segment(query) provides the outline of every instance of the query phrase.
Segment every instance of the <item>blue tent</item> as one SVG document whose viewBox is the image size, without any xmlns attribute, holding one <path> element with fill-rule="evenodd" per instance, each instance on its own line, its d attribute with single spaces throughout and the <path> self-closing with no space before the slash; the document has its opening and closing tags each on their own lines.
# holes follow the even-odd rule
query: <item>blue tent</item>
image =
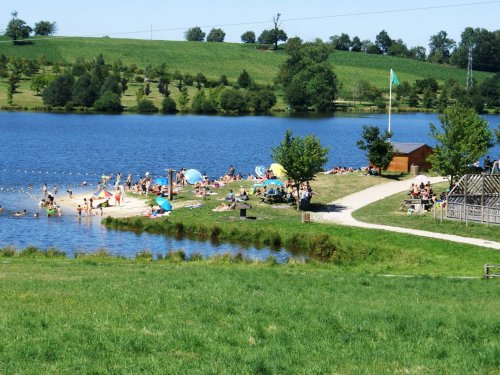
<svg viewBox="0 0 500 375">
<path fill-rule="evenodd" d="M 166 198 L 162 197 L 157 197 L 156 199 L 156 203 L 162 208 L 166 211 L 172 211 L 173 209 L 172 205 L 170 203 Z"/>
<path fill-rule="evenodd" d="M 199 182 L 203 181 L 203 178 L 200 172 L 194 169 L 190 169 L 185 172 L 185 177 L 186 181 L 190 184 L 196 184 L 194 183 Z"/>
<path fill-rule="evenodd" d="M 164 177 L 158 177 L 160 178 L 155 178 L 154 180 L 154 184 L 163 185 L 168 185 L 168 178 Z"/>
</svg>

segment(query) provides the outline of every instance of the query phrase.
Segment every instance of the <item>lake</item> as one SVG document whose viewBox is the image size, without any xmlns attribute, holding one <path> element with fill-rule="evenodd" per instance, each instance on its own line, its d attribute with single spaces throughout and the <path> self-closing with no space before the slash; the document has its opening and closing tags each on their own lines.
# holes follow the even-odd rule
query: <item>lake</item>
<svg viewBox="0 0 500 375">
<path fill-rule="evenodd" d="M 173 116 L 60 114 L 15 112 L 0 112 L 0 131 L 2 142 L 0 149 L 0 204 L 9 211 L 0 215 L 0 246 L 12 245 L 18 248 L 33 245 L 43 248 L 55 247 L 71 253 L 79 250 L 89 251 L 104 248 L 115 254 L 131 256 L 144 249 L 164 254 L 169 250 L 183 248 L 188 254 L 196 251 L 205 255 L 240 251 L 250 258 L 265 258 L 272 254 L 282 261 L 290 255 L 286 250 L 259 249 L 232 244 L 215 244 L 150 234 L 138 234 L 105 229 L 96 219 L 78 221 L 72 214 L 55 219 L 26 217 L 16 218 L 9 213 L 25 209 L 33 212 L 40 197 L 43 182 L 51 187 L 57 183 L 62 195 L 68 187 L 76 192 L 85 180 L 89 186 L 94 186 L 102 174 L 132 173 L 135 179 L 147 172 L 153 175 L 165 175 L 166 169 L 195 168 L 213 179 L 223 175 L 232 164 L 244 176 L 253 172 L 255 165 L 271 165 L 271 149 L 280 143 L 287 129 L 292 129 L 295 135 L 315 134 L 323 144 L 330 147 L 328 168 L 336 165 L 358 167 L 367 165 L 366 157 L 356 146 L 363 125 L 387 126 L 387 116 L 382 114 L 290 117 L 286 116 L 247 116 L 235 117 L 180 115 Z M 393 141 L 435 144 L 429 135 L 429 122 L 439 123 L 437 114 L 392 114 L 391 125 L 394 134 Z M 491 125 L 497 125 L 500 121 L 499 116 L 485 116 Z M 491 156 L 496 158 L 500 151 L 498 147 L 491 151 Z"/>
</svg>

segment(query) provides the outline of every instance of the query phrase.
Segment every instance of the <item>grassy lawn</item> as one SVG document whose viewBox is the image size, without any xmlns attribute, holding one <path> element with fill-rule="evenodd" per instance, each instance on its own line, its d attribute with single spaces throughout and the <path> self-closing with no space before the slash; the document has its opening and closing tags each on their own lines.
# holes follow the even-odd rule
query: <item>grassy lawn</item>
<svg viewBox="0 0 500 375">
<path fill-rule="evenodd" d="M 435 278 L 391 278 L 357 275 L 339 271 L 330 266 L 314 264 L 273 266 L 262 264 L 227 264 L 215 261 L 172 263 L 166 261 L 152 262 L 86 257 L 72 260 L 0 256 L 0 329 L 0 373 L 49 373 L 53 374 L 88 373 L 291 374 L 381 374 L 410 373 L 497 374 L 500 364 L 499 323 L 498 319 L 500 284 L 494 281 Z"/>
<path fill-rule="evenodd" d="M 443 220 L 442 224 L 439 219 L 435 220 L 433 212 L 428 212 L 423 215 L 417 214 L 407 214 L 407 211 L 401 208 L 401 202 L 407 197 L 407 193 L 400 193 L 387 198 L 364 207 L 354 212 L 353 215 L 357 220 L 372 223 L 402 227 L 463 236 L 470 237 L 479 238 L 496 241 L 500 241 L 500 231 L 498 226 L 487 226 L 483 224 L 473 223 L 468 223 L 468 226 L 458 221 L 450 220 Z M 447 188 L 447 182 L 436 186 L 435 191 L 439 193 Z"/>
<path fill-rule="evenodd" d="M 195 198 L 191 188 L 186 188 L 174 199 L 174 205 L 181 205 L 187 202 L 203 202 L 203 207 L 194 209 L 176 208 L 168 217 L 154 220 L 146 218 L 112 219 L 104 220 L 105 225 L 116 229 L 127 230 L 141 230 L 172 235 L 186 236 L 197 239 L 248 243 L 260 246 L 284 246 L 295 254 L 308 254 L 315 258 L 331 263 L 351 272 L 361 272 L 373 274 L 385 274 L 467 276 L 480 276 L 485 263 L 500 263 L 500 252 L 473 246 L 382 231 L 317 223 L 301 224 L 301 214 L 294 207 L 283 205 L 272 205 L 261 203 L 259 197 L 251 197 L 249 203 L 253 207 L 247 213 L 256 220 L 239 220 L 239 211 L 213 212 L 211 209 L 223 203 L 218 200 L 226 196 L 230 189 L 237 191 L 240 183 L 233 183 L 217 191 L 218 195 L 209 196 L 206 200 Z M 321 203 L 331 202 L 337 198 L 363 189 L 371 184 L 386 182 L 385 178 L 376 177 L 367 178 L 361 174 L 335 176 L 331 175 L 320 175 L 312 185 L 318 193 L 313 199 L 318 204 L 313 207 L 321 210 Z M 244 180 L 243 185 L 247 187 L 251 184 Z M 497 228 L 488 228 L 492 233 Z"/>
</svg>

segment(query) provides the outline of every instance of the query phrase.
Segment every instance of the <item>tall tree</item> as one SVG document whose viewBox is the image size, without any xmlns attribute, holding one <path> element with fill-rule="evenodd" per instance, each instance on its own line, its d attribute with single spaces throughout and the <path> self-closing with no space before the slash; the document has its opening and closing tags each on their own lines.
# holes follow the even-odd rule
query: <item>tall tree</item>
<svg viewBox="0 0 500 375">
<path fill-rule="evenodd" d="M 387 32 L 388 31 L 382 30 L 376 37 L 375 41 L 375 45 L 381 53 L 386 54 L 388 53 L 390 48 L 394 42 L 390 37 Z"/>
<path fill-rule="evenodd" d="M 99 54 L 94 62 L 92 63 L 91 72 L 93 83 L 96 87 L 100 88 L 108 76 L 109 74 L 109 68 L 106 64 L 104 58 L 102 54 Z"/>
<path fill-rule="evenodd" d="M 264 30 L 260 35 L 258 39 L 258 43 L 263 44 L 274 44 L 274 50 L 278 50 L 278 44 L 280 41 L 287 42 L 288 37 L 284 30 L 280 29 L 280 24 L 279 20 L 281 15 L 279 12 L 273 19 L 274 28 L 269 30 Z"/>
<path fill-rule="evenodd" d="M 343 32 L 340 36 L 336 35 L 330 37 L 331 44 L 332 44 L 334 49 L 344 51 L 349 51 L 351 47 L 351 40 L 348 34 L 344 33 Z"/>
<path fill-rule="evenodd" d="M 486 154 L 488 148 L 492 146 L 493 136 L 492 132 L 488 129 L 488 122 L 477 114 L 474 109 L 461 106 L 456 104 L 446 109 L 443 114 L 439 116 L 440 122 L 440 127 L 431 123 L 430 128 L 431 136 L 437 141 L 433 152 L 428 159 L 432 166 L 432 169 L 444 176 L 450 176 L 450 186 L 454 184 L 457 178 L 466 173 L 468 165 L 472 164 Z"/>
<path fill-rule="evenodd" d="M 436 34 L 430 37 L 429 48 L 430 50 L 428 59 L 433 62 L 442 63 L 448 63 L 452 52 L 456 45 L 455 40 L 448 38 L 448 35 L 446 31 L 441 31 Z"/>
<path fill-rule="evenodd" d="M 43 100 L 46 105 L 59 106 L 64 106 L 68 102 L 72 100 L 72 91 L 74 83 L 74 77 L 70 74 L 66 73 L 58 76 L 52 81 L 47 85 L 47 87 L 43 90 L 42 95 Z"/>
<path fill-rule="evenodd" d="M 204 41 L 206 34 L 202 31 L 200 27 L 196 26 L 192 28 L 189 28 L 185 33 L 185 39 L 188 41 L 195 41 L 200 42 Z"/>
<path fill-rule="evenodd" d="M 254 32 L 252 31 L 247 31 L 241 35 L 241 41 L 244 43 L 252 44 L 256 42 L 256 36 Z"/>
<path fill-rule="evenodd" d="M 20 75 L 19 75 L 15 73 L 10 73 L 8 77 L 7 94 L 7 100 L 9 105 L 12 105 L 13 101 L 13 96 L 16 92 L 17 88 L 19 87 Z"/>
<path fill-rule="evenodd" d="M 248 72 L 247 72 L 244 68 L 242 72 L 239 76 L 237 80 L 239 86 L 243 88 L 247 88 L 251 85 L 252 81 L 252 80 Z"/>
<path fill-rule="evenodd" d="M 50 77 L 45 74 L 39 74 L 34 76 L 31 80 L 30 87 L 31 90 L 35 91 L 37 96 L 39 96 L 44 89 L 48 84 L 50 80 L 49 78 Z"/>
<path fill-rule="evenodd" d="M 282 165 L 286 172 L 286 176 L 293 181 L 298 198 L 301 184 L 308 181 L 312 180 L 316 174 L 320 172 L 328 161 L 328 157 L 329 147 L 322 147 L 320 140 L 314 135 L 308 135 L 304 137 L 294 137 L 291 130 L 287 130 L 283 141 L 276 147 L 272 149 L 272 158 L 278 163 Z"/>
<path fill-rule="evenodd" d="M 98 90 L 92 82 L 92 78 L 89 73 L 85 73 L 80 75 L 78 79 L 74 82 L 72 89 L 72 101 L 78 106 L 91 107 L 94 103 L 98 96 Z"/>
<path fill-rule="evenodd" d="M 351 42 L 351 52 L 361 52 L 363 47 L 363 46 L 362 42 L 358 36 L 354 36 Z"/>
<path fill-rule="evenodd" d="M 204 85 L 207 83 L 207 79 L 203 73 L 199 72 L 195 77 L 196 87 L 199 91 L 200 89 L 201 91 L 202 85 Z M 194 101 L 194 98 L 193 99 Z"/>
<path fill-rule="evenodd" d="M 334 102 L 337 92 L 337 78 L 328 60 L 330 49 L 325 43 L 304 43 L 298 38 L 291 38 L 285 47 L 285 51 L 288 56 L 287 60 L 282 65 L 278 73 L 277 82 L 282 84 L 287 104 L 294 110 L 302 111 L 306 110 L 310 107 L 320 111 L 326 111 L 334 108 Z"/>
<path fill-rule="evenodd" d="M 46 36 L 54 34 L 56 31 L 56 24 L 55 22 L 43 21 L 39 21 L 39 22 L 35 24 L 34 30 L 34 34 L 40 36 Z"/>
<path fill-rule="evenodd" d="M 493 72 L 500 72 L 500 30 L 492 32 L 482 28 L 474 28 L 468 27 L 461 33 L 461 40 L 458 46 L 454 51 L 450 60 L 452 64 L 466 69 L 468 62 L 468 55 L 469 47 L 472 47 L 473 69 L 477 70 Z"/>
<path fill-rule="evenodd" d="M 364 125 L 362 132 L 362 139 L 357 142 L 358 148 L 366 152 L 366 155 L 370 164 L 378 168 L 379 174 L 382 174 L 382 170 L 386 170 L 393 159 L 394 153 L 394 149 L 390 141 L 392 133 L 387 131 L 381 134 L 379 128 L 375 126 L 370 126 Z"/>
<path fill-rule="evenodd" d="M 207 36 L 206 41 L 209 42 L 224 42 L 225 35 L 226 35 L 224 31 L 222 29 L 218 28 L 212 28 Z"/>
<path fill-rule="evenodd" d="M 25 21 L 18 18 L 17 17 L 18 14 L 17 11 L 14 11 L 11 13 L 12 17 L 7 26 L 6 30 L 5 35 L 11 38 L 15 42 L 21 39 L 28 38 L 32 31 L 31 27 L 27 25 Z"/>
</svg>

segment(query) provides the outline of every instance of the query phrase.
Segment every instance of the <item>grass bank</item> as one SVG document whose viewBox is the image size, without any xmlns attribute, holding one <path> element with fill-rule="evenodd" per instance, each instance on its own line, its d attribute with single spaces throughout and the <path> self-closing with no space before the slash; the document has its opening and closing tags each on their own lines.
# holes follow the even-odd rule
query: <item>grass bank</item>
<svg viewBox="0 0 500 375">
<path fill-rule="evenodd" d="M 115 229 L 164 233 L 174 236 L 187 236 L 204 240 L 245 242 L 257 245 L 275 247 L 284 246 L 294 253 L 305 253 L 353 272 L 368 272 L 372 274 L 387 273 L 421 275 L 480 276 L 484 263 L 500 263 L 500 252 L 473 246 L 432 239 L 420 238 L 414 236 L 367 229 L 317 223 L 301 224 L 301 213 L 286 205 L 272 205 L 261 203 L 258 197 L 251 197 L 248 203 L 253 207 L 247 213 L 256 219 L 240 221 L 238 211 L 215 212 L 211 209 L 222 203 L 216 198 L 224 198 L 230 189 L 238 190 L 240 184 L 231 184 L 217 191 L 218 195 L 211 196 L 205 200 L 195 198 L 190 188 L 185 188 L 173 202 L 179 206 L 188 202 L 201 202 L 204 206 L 194 209 L 177 207 L 167 218 L 152 219 L 141 217 L 122 219 L 107 218 L 102 222 L 107 226 Z M 360 174 L 335 176 L 320 175 L 313 183 L 313 187 L 318 193 L 312 200 L 317 203 L 312 209 L 324 209 L 323 205 L 349 193 L 361 190 L 372 184 L 386 182 L 382 177 L 368 178 Z M 244 186 L 251 184 L 245 181 Z"/>
<path fill-rule="evenodd" d="M 438 278 L 391 278 L 352 274 L 324 264 L 287 265 L 277 266 L 258 263 L 229 265 L 215 260 L 180 263 L 117 259 L 97 256 L 87 256 L 69 260 L 63 258 L 49 259 L 33 254 L 26 256 L 0 257 L 0 329 L 0 373 L 207 373 L 228 374 L 331 373 L 354 374 L 413 373 L 496 374 L 500 365 L 499 325 L 498 318 L 500 284 L 494 281 Z"/>
<path fill-rule="evenodd" d="M 500 242 L 500 231 L 498 226 L 487 226 L 483 224 L 473 223 L 469 222 L 467 226 L 462 222 L 444 219 L 441 223 L 438 215 L 435 221 L 433 212 L 427 212 L 423 215 L 416 213 L 412 214 L 408 214 L 406 209 L 402 209 L 401 202 L 409 196 L 405 193 L 401 193 L 389 197 L 361 208 L 353 213 L 353 217 L 360 221 L 371 223 L 394 226 L 457 235 L 467 237 L 479 238 L 489 240 Z M 438 194 L 447 189 L 448 183 L 440 184 L 434 189 Z"/>
</svg>

